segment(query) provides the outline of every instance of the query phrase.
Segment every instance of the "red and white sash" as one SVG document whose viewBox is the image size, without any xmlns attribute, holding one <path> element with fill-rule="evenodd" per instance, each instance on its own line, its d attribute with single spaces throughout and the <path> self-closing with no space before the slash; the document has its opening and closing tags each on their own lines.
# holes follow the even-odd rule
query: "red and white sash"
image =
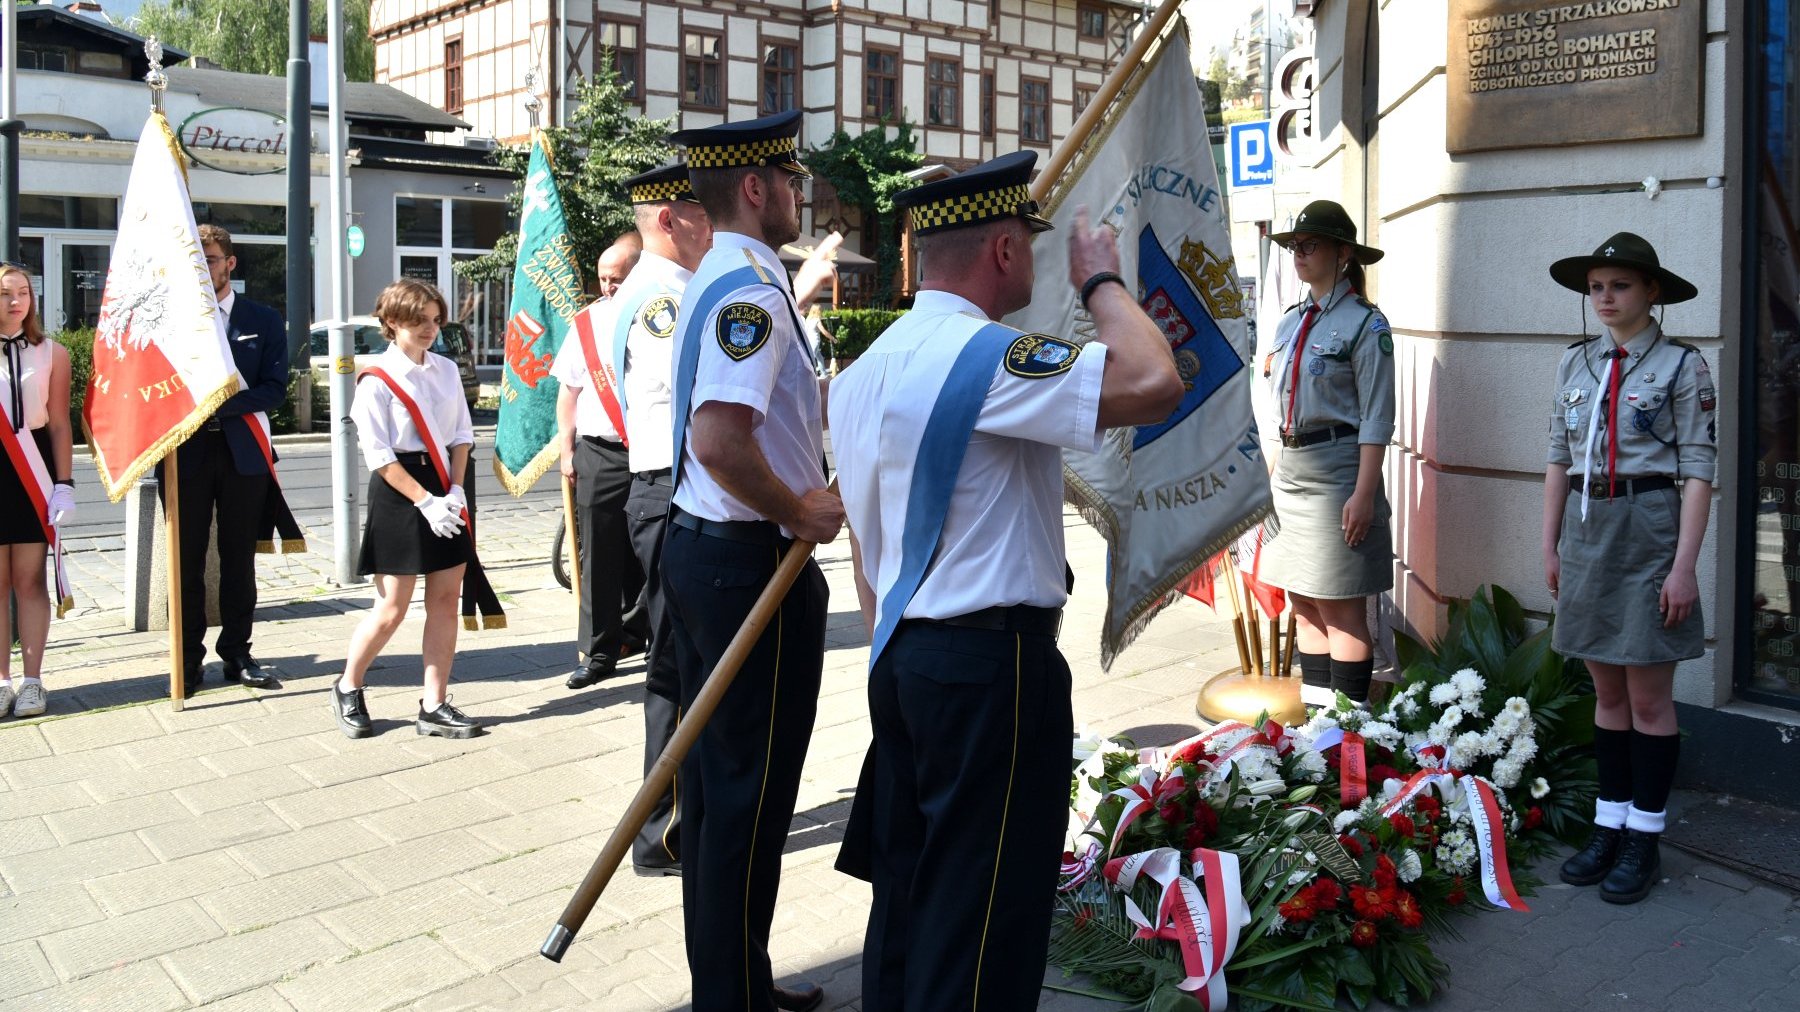
<svg viewBox="0 0 1800 1012">
<path fill-rule="evenodd" d="M 600 304 L 576 314 L 575 329 L 593 389 L 616 433 L 621 444 L 628 445 L 623 409 L 617 393 L 617 380 L 611 368 L 599 354 L 592 318 L 595 310 Z"/>
<path fill-rule="evenodd" d="M 466 507 L 459 512 L 464 522 L 463 534 L 468 538 L 471 559 L 464 577 L 462 613 L 466 629 L 504 628 L 506 624 L 504 613 L 476 555 L 476 534 L 473 511 Z M 371 366 L 358 373 L 357 380 L 373 377 L 383 382 L 406 409 L 446 492 L 457 482 L 452 481 L 442 435 L 437 429 L 434 419 L 420 408 L 416 394 L 403 379 L 393 376 L 380 367 Z M 478 610 L 480 614 L 479 624 L 476 615 Z"/>
<path fill-rule="evenodd" d="M 45 536 L 53 566 L 56 595 L 56 617 L 61 618 L 74 605 L 67 576 L 59 534 L 49 517 L 49 497 L 55 484 L 34 438 L 21 438 L 14 430 L 5 398 L 0 398 L 0 443 L 8 463 L 17 475 L 33 505 L 36 518 Z"/>
</svg>

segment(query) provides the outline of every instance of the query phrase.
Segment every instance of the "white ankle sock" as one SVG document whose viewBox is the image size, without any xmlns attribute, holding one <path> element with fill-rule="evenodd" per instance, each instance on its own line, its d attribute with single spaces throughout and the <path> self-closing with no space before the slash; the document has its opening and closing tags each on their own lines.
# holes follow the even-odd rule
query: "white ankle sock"
<svg viewBox="0 0 1800 1012">
<path fill-rule="evenodd" d="M 1657 834 L 1664 832 L 1666 823 L 1666 811 L 1646 812 L 1630 806 L 1625 823 L 1626 827 L 1637 832 Z"/>
<path fill-rule="evenodd" d="M 22 680 L 24 685 L 41 685 L 41 677 L 24 676 Z"/>
<path fill-rule="evenodd" d="M 1595 824 L 1604 828 L 1619 829 L 1625 828 L 1631 806 L 1629 801 L 1611 801 L 1599 798 L 1596 803 Z"/>
<path fill-rule="evenodd" d="M 356 691 L 360 688 L 349 683 L 346 675 L 341 675 L 339 679 L 335 682 L 338 692 L 347 694 Z"/>
<path fill-rule="evenodd" d="M 445 696 L 441 695 L 434 696 L 429 690 L 425 690 L 421 700 L 421 706 L 423 710 L 428 712 L 433 711 L 440 707 L 445 701 Z"/>
</svg>

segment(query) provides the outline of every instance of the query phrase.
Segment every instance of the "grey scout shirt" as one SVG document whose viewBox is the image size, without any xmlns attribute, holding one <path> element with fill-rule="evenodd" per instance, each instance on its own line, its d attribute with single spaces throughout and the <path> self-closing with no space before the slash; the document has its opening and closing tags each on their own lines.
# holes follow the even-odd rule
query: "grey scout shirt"
<svg viewBox="0 0 1800 1012">
<path fill-rule="evenodd" d="M 1715 480 L 1716 458 L 1714 419 L 1717 394 L 1706 360 L 1696 348 L 1664 337 L 1655 322 L 1625 343 L 1618 416 L 1617 478 L 1661 476 Z M 1608 409 L 1605 402 L 1610 386 L 1612 339 L 1596 337 L 1572 344 L 1561 358 L 1551 419 L 1548 464 L 1569 466 L 1571 475 L 1585 475 L 1584 460 L 1590 425 L 1599 426 L 1594 435 L 1593 468 L 1597 475 L 1605 475 Z"/>
<path fill-rule="evenodd" d="M 1299 354 L 1298 389 L 1290 432 L 1299 433 L 1346 424 L 1358 428 L 1358 443 L 1384 445 L 1391 441 L 1394 429 L 1395 395 L 1392 331 L 1387 319 L 1373 304 L 1356 295 L 1345 278 L 1322 304 Z M 1294 378 L 1294 364 L 1288 348 L 1296 340 L 1313 299 L 1310 294 L 1284 314 L 1278 326 L 1275 345 L 1264 363 L 1263 373 L 1273 387 L 1278 418 L 1287 419 L 1290 381 Z"/>
</svg>

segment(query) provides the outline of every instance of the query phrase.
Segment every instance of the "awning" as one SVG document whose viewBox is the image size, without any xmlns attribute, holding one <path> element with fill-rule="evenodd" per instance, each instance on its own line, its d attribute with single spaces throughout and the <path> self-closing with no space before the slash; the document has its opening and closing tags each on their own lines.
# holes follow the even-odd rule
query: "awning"
<svg viewBox="0 0 1800 1012">
<path fill-rule="evenodd" d="M 791 270 L 797 269 L 802 263 L 823 241 L 823 237 L 803 235 L 793 242 L 784 245 L 777 251 L 781 262 Z M 840 245 L 831 258 L 840 271 L 855 273 L 873 273 L 876 264 L 872 260 L 849 250 Z"/>
</svg>

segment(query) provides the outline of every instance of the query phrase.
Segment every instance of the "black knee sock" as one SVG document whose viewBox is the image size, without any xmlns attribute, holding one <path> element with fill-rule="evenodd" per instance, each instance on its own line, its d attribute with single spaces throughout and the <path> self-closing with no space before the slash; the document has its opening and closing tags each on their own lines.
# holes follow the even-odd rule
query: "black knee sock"
<svg viewBox="0 0 1800 1012">
<path fill-rule="evenodd" d="M 1345 661 L 1333 658 L 1330 662 L 1331 689 L 1346 696 L 1353 702 L 1359 703 L 1366 702 L 1373 669 L 1373 660 Z"/>
<path fill-rule="evenodd" d="M 1630 733 L 1631 793 L 1632 806 L 1641 812 L 1658 813 L 1664 811 L 1674 778 L 1680 750 L 1680 737 L 1678 733 L 1673 735 L 1651 735 L 1636 731 Z"/>
<path fill-rule="evenodd" d="M 1634 793 L 1632 732 L 1595 727 L 1594 739 L 1598 779 L 1598 798 L 1605 801 L 1624 802 L 1632 800 Z"/>
<path fill-rule="evenodd" d="M 1302 703 L 1308 705 L 1329 705 L 1331 694 L 1331 659 L 1328 653 L 1316 654 L 1296 651 L 1302 676 Z"/>
</svg>

